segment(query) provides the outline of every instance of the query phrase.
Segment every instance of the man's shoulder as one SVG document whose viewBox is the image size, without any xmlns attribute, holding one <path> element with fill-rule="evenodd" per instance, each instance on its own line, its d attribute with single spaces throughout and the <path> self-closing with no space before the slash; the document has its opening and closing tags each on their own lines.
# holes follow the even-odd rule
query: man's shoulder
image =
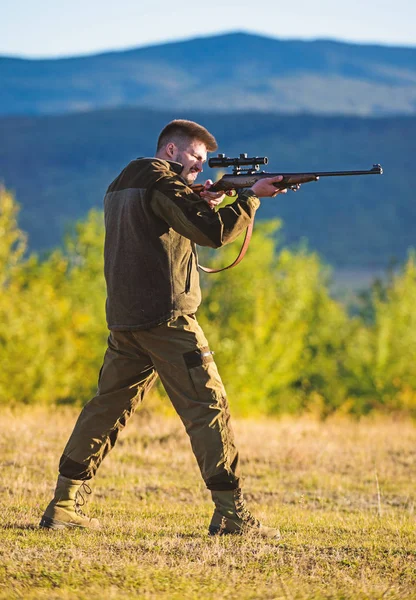
<svg viewBox="0 0 416 600">
<path fill-rule="evenodd" d="M 169 161 L 155 157 L 141 157 L 131 161 L 128 164 L 114 181 L 109 185 L 108 192 L 128 188 L 147 188 L 159 181 L 166 178 L 170 179 L 178 177 L 183 168 L 180 163 Z"/>
</svg>

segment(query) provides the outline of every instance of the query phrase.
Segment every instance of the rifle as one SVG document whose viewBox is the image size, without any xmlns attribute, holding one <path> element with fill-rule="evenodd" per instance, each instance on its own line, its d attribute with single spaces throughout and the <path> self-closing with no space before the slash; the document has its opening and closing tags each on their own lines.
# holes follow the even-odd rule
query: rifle
<svg viewBox="0 0 416 600">
<path fill-rule="evenodd" d="M 260 179 L 281 175 L 283 180 L 273 183 L 277 190 L 289 189 L 296 192 L 302 184 L 318 180 L 322 177 L 354 176 L 363 175 L 380 175 L 384 173 L 380 164 L 374 164 L 371 170 L 345 171 L 323 171 L 291 173 L 271 173 L 259 170 L 260 166 L 268 164 L 268 157 L 249 157 L 245 153 L 236 158 L 229 158 L 224 154 L 220 154 L 216 157 L 209 159 L 208 164 L 211 168 L 226 168 L 233 167 L 233 173 L 224 175 L 208 189 L 212 191 L 222 191 L 231 196 L 235 196 L 237 190 L 251 187 Z M 226 267 L 219 269 L 212 269 L 198 265 L 201 270 L 207 273 L 216 273 L 236 266 L 243 258 L 247 250 L 250 241 L 254 222 L 254 218 L 247 229 L 242 247 L 238 256 L 233 263 Z M 191 185 L 193 191 L 198 194 L 205 188 L 202 184 Z"/>
<path fill-rule="evenodd" d="M 210 187 L 210 191 L 216 191 L 233 192 L 240 189 L 249 188 L 257 181 L 261 179 L 280 175 L 283 177 L 282 181 L 273 184 L 278 190 L 289 189 L 295 192 L 300 188 L 301 184 L 319 180 L 322 177 L 350 176 L 382 174 L 383 170 L 380 164 L 374 164 L 371 170 L 345 171 L 323 171 L 291 173 L 271 173 L 263 171 L 259 172 L 260 165 L 264 165 L 268 164 L 268 157 L 256 157 L 248 158 L 246 154 L 240 154 L 239 158 L 229 158 L 220 153 L 217 157 L 209 159 L 208 163 L 211 168 L 224 168 L 233 167 L 233 173 L 224 175 Z M 204 185 L 198 184 L 191 187 L 193 191 L 198 194 L 204 189 Z M 232 193 L 229 195 L 236 195 Z"/>
</svg>

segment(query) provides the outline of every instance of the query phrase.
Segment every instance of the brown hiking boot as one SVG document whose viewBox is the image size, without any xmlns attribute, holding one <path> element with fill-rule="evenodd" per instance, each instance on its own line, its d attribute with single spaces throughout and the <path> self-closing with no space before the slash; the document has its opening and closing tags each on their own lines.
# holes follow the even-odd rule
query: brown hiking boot
<svg viewBox="0 0 416 600">
<path fill-rule="evenodd" d="M 212 491 L 211 494 L 216 507 L 209 527 L 209 535 L 223 535 L 230 534 L 251 535 L 269 538 L 279 539 L 281 537 L 279 529 L 263 526 L 250 512 L 247 508 L 242 493 L 240 489 L 226 491 Z"/>
<path fill-rule="evenodd" d="M 91 489 L 85 481 L 79 480 L 71 480 L 59 474 L 54 497 L 46 509 L 40 523 L 40 527 L 57 530 L 68 528 L 80 528 L 99 529 L 100 525 L 97 519 L 87 517 L 80 508 L 86 504 L 86 496 L 91 493 Z"/>
</svg>

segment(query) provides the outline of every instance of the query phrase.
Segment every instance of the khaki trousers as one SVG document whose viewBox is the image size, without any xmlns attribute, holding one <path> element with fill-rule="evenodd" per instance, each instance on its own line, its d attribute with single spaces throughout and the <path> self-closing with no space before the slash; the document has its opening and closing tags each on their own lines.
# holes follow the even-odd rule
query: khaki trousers
<svg viewBox="0 0 416 600">
<path fill-rule="evenodd" d="M 111 331 L 108 340 L 108 346 L 100 374 L 97 394 L 83 409 L 62 455 L 59 469 L 61 474 L 72 479 L 89 479 L 93 477 L 105 456 L 115 445 L 118 435 L 156 379 L 158 374 L 171 401 L 182 421 L 190 438 L 192 448 L 207 488 L 215 491 L 235 489 L 239 486 L 238 473 L 238 455 L 234 442 L 225 390 L 204 334 L 195 317 L 185 315 L 159 326 L 147 330 L 129 331 Z"/>
</svg>

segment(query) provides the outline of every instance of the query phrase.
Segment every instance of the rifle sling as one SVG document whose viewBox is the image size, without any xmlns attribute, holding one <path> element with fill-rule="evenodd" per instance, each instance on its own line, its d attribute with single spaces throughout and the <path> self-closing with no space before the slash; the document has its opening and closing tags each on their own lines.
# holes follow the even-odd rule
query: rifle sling
<svg viewBox="0 0 416 600">
<path fill-rule="evenodd" d="M 214 269 L 207 267 L 201 266 L 203 265 L 198 264 L 199 269 L 206 273 L 217 273 L 234 267 L 242 261 L 245 255 L 249 245 L 251 239 L 254 223 L 254 217 L 253 219 L 246 229 L 245 236 L 242 246 L 238 255 L 234 262 L 227 266 L 219 269 Z"/>
</svg>

